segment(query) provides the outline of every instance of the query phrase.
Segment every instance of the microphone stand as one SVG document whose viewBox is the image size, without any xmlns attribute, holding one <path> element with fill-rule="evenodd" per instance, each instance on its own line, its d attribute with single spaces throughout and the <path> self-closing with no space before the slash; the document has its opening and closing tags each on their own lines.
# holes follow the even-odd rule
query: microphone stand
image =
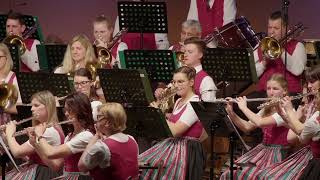
<svg viewBox="0 0 320 180">
<path fill-rule="evenodd" d="M 285 65 L 284 76 L 286 80 L 287 63 L 287 53 L 286 49 L 288 37 L 287 38 L 288 30 L 288 9 L 290 2 L 287 0 L 282 0 L 282 13 L 283 17 L 281 18 L 285 21 L 281 23 L 284 24 L 282 23 L 286 22 L 285 27 L 285 37 L 284 41 L 285 43 L 284 47 L 285 55 Z"/>
</svg>

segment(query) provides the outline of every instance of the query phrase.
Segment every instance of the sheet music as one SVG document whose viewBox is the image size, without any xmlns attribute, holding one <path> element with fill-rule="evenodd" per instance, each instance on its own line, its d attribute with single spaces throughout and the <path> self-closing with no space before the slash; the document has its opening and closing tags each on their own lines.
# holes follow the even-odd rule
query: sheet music
<svg viewBox="0 0 320 180">
<path fill-rule="evenodd" d="M 5 144 L 2 138 L 2 136 L 0 136 L 0 143 L 3 148 L 13 164 L 17 171 L 20 172 L 20 171 L 12 156 L 11 155 L 11 154 Z"/>
</svg>

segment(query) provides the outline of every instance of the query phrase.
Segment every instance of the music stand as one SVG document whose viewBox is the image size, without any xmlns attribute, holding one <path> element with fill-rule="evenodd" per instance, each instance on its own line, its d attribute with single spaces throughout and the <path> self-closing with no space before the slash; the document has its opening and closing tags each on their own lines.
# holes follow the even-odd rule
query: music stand
<svg viewBox="0 0 320 180">
<path fill-rule="evenodd" d="M 210 134 L 211 148 L 210 146 L 211 159 L 211 163 L 213 166 L 210 166 L 210 179 L 213 179 L 214 157 L 214 136 L 221 137 L 229 137 L 230 145 L 230 165 L 231 179 L 233 179 L 233 161 L 234 153 L 235 139 L 239 139 L 241 143 L 246 150 L 249 150 L 249 146 L 245 144 L 245 143 L 232 121 L 229 118 L 226 113 L 224 108 L 224 104 L 219 103 L 203 102 L 191 102 L 191 104 L 207 133 Z"/>
<path fill-rule="evenodd" d="M 43 43 L 44 41 L 43 35 L 39 24 L 38 17 L 29 15 L 23 15 L 22 19 L 23 18 L 27 27 L 34 27 L 32 26 L 37 25 L 37 30 L 28 38 L 36 39 Z M 4 14 L 0 15 L 0 39 L 3 40 L 6 36 L 6 28 L 7 14 L 3 15 Z"/>
<path fill-rule="evenodd" d="M 20 56 L 19 51 L 17 45 L 11 44 L 6 44 L 10 52 L 12 60 L 13 60 L 13 64 L 12 71 L 17 72 L 19 72 L 20 68 Z"/>
<path fill-rule="evenodd" d="M 148 106 L 150 102 L 154 101 L 148 77 L 145 71 L 141 70 L 116 69 L 98 69 L 98 74 L 103 91 L 106 101 L 111 102 L 117 102 L 122 104 L 126 107 L 127 106 Z"/>
<path fill-rule="evenodd" d="M 141 41 L 141 49 L 143 49 L 143 33 L 168 33 L 167 13 L 166 6 L 166 2 L 141 2 L 123 1 L 119 1 L 118 4 L 119 28 L 121 29 L 128 28 L 128 33 L 140 33 Z"/>
<path fill-rule="evenodd" d="M 7 162 L 9 162 L 8 159 L 8 157 L 18 172 L 20 172 L 20 171 L 12 156 L 10 152 L 6 146 L 3 140 L 2 136 L 0 136 L 0 144 L 5 151 L 5 154 L 1 155 L 0 157 L 1 171 L 2 179 L 5 180 L 5 170 Z"/>
<path fill-rule="evenodd" d="M 45 71 L 48 72 L 54 72 L 55 68 L 62 64 L 67 46 L 68 45 L 62 44 L 46 44 L 44 45 L 37 45 L 37 51 L 39 59 L 40 66 L 41 68 L 40 69 Z"/>
<path fill-rule="evenodd" d="M 19 88 L 22 100 L 23 103 L 26 104 L 30 103 L 30 99 L 33 94 L 37 92 L 45 90 L 49 90 L 52 94 L 58 97 L 62 97 L 70 93 L 71 92 L 71 88 L 68 80 L 68 76 L 64 74 L 58 74 L 46 73 L 34 72 L 30 73 L 24 72 L 16 73 L 19 86 Z"/>
<path fill-rule="evenodd" d="M 172 134 L 166 122 L 166 120 L 163 113 L 158 109 L 151 107 L 129 107 L 125 108 L 127 116 L 127 127 L 125 131 L 124 132 L 131 135 L 137 139 L 139 145 L 139 140 L 141 139 L 145 140 L 148 144 L 148 145 L 152 144 L 152 142 L 161 140 L 168 137 L 172 137 Z M 144 151 L 143 147 L 139 147 L 139 151 L 140 153 Z"/>
<path fill-rule="evenodd" d="M 121 52 L 120 53 L 120 60 L 121 66 L 122 68 L 131 69 L 145 69 L 151 82 L 154 83 L 163 82 L 167 84 L 171 81 L 173 75 L 173 71 L 177 68 L 177 62 L 173 52 L 169 50 L 125 50 Z"/>
<path fill-rule="evenodd" d="M 217 82 L 235 82 L 239 83 L 252 82 L 257 82 L 258 80 L 257 74 L 256 72 L 255 63 L 252 50 L 248 49 L 242 49 L 220 48 L 207 48 L 204 56 L 202 62 L 203 69 Z M 227 89 L 223 88 L 223 96 L 226 97 L 226 90 Z"/>
</svg>

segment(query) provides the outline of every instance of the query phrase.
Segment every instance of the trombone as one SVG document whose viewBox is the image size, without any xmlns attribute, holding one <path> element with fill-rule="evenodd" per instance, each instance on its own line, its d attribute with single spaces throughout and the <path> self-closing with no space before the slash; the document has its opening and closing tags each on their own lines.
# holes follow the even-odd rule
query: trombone
<svg viewBox="0 0 320 180">
<path fill-rule="evenodd" d="M 290 40 L 298 36 L 302 33 L 305 28 L 302 23 L 297 23 L 292 29 L 288 31 L 286 36 L 280 39 L 279 41 L 272 37 L 266 37 L 261 40 L 261 50 L 264 56 L 269 59 L 273 60 L 278 58 L 281 56 L 283 49 L 283 45 Z"/>
<path fill-rule="evenodd" d="M 31 27 L 26 31 L 21 35 L 23 36 L 16 35 L 11 32 L 9 34 L 6 38 L 3 39 L 3 43 L 8 44 L 10 44 L 17 45 L 19 52 L 20 55 L 23 55 L 25 53 L 26 49 L 26 45 L 24 41 L 26 39 L 36 31 L 38 26 L 36 23 L 35 25 Z"/>
</svg>

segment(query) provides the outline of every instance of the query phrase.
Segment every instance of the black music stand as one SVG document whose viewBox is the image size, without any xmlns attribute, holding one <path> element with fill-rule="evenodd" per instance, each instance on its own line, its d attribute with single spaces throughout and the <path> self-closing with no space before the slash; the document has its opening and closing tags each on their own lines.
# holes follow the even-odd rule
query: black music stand
<svg viewBox="0 0 320 180">
<path fill-rule="evenodd" d="M 148 77 L 145 71 L 141 70 L 114 69 L 98 69 L 98 74 L 103 91 L 106 101 L 111 102 L 117 102 L 122 104 L 126 107 L 135 106 L 148 106 L 150 102 L 154 101 Z"/>
<path fill-rule="evenodd" d="M 127 69 L 145 69 L 152 83 L 164 82 L 166 84 L 170 82 L 172 78 L 174 70 L 178 67 L 177 64 L 178 64 L 176 60 L 172 51 L 168 50 L 125 50 L 122 52 L 120 52 L 120 59 L 121 67 Z"/>
<path fill-rule="evenodd" d="M 119 26 L 120 29 L 128 28 L 128 33 L 140 33 L 141 41 L 141 49 L 143 49 L 143 33 L 168 33 L 167 13 L 166 6 L 166 2 L 141 2 L 123 1 L 119 1 L 118 4 Z"/>
<path fill-rule="evenodd" d="M 230 145 L 230 167 L 231 179 L 233 179 L 233 166 L 234 162 L 233 162 L 235 142 L 238 138 L 246 150 L 249 150 L 249 146 L 246 145 L 244 141 L 241 137 L 235 126 L 232 121 L 228 117 L 225 111 L 224 104 L 219 103 L 203 102 L 191 102 L 191 104 L 207 133 L 210 134 L 210 142 L 211 140 L 210 147 L 211 158 L 210 175 L 210 179 L 213 180 L 213 169 L 215 156 L 214 153 L 214 136 L 221 137 L 229 137 Z"/>
<path fill-rule="evenodd" d="M 45 90 L 49 90 L 52 94 L 58 97 L 62 97 L 70 93 L 71 92 L 71 88 L 68 80 L 68 76 L 64 74 L 58 74 L 46 73 L 34 72 L 30 73 L 24 72 L 16 73 L 19 86 L 19 88 L 22 100 L 23 103 L 26 104 L 30 103 L 30 99 L 33 94 L 37 92 Z"/>
<path fill-rule="evenodd" d="M 5 152 L 5 153 L 0 156 L 0 164 L 2 169 L 1 170 L 2 180 L 5 180 L 5 174 L 6 164 L 11 161 L 17 171 L 20 172 L 20 171 L 11 154 L 4 142 L 2 138 L 2 136 L 0 136 L 0 145 Z"/>
<path fill-rule="evenodd" d="M 43 45 L 37 45 L 37 51 L 39 59 L 40 67 L 40 69 L 45 71 L 48 72 L 54 72 L 54 71 L 58 66 L 62 64 L 67 46 L 68 45 L 62 44 L 45 44 Z"/>
<path fill-rule="evenodd" d="M 38 17 L 29 15 L 23 15 L 23 18 L 27 27 L 34 27 L 32 26 L 37 25 L 37 31 L 33 33 L 30 37 L 30 38 L 39 40 L 40 42 L 44 42 L 43 34 L 42 33 L 41 29 L 39 25 Z M 4 14 L 0 15 L 0 40 L 3 40 L 6 36 L 6 26 L 7 14 L 3 15 Z"/>
<path fill-rule="evenodd" d="M 7 44 L 7 46 L 10 52 L 13 62 L 13 64 L 12 71 L 17 72 L 19 72 L 20 68 L 20 56 L 19 51 L 17 45 L 9 44 Z"/>
<path fill-rule="evenodd" d="M 202 62 L 203 69 L 217 82 L 234 82 L 241 84 L 241 83 L 254 82 L 258 81 L 257 73 L 256 72 L 255 63 L 252 50 L 248 49 L 241 49 L 219 48 L 208 48 L 205 53 Z M 226 97 L 226 90 L 227 89 L 223 88 L 223 96 Z M 225 84 L 227 83 L 222 83 Z"/>
<path fill-rule="evenodd" d="M 143 143 L 138 141 L 140 140 L 144 140 L 143 141 L 147 142 L 147 146 L 150 146 L 153 142 L 158 141 L 164 139 L 168 137 L 172 137 L 172 134 L 166 122 L 166 120 L 163 113 L 158 109 L 151 107 L 129 107 L 125 108 L 127 115 L 127 127 L 125 131 L 124 132 L 133 136 L 137 139 L 139 145 Z M 139 146 L 139 150 L 140 153 L 144 151 L 150 147 L 143 147 Z"/>
</svg>

